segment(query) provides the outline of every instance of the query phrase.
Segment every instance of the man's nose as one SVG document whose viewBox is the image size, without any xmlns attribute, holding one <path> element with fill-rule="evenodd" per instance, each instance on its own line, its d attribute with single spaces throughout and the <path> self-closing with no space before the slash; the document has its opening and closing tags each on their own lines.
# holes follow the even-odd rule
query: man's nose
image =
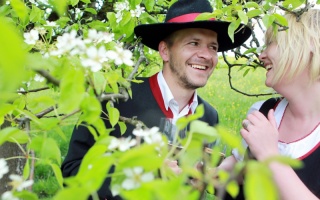
<svg viewBox="0 0 320 200">
<path fill-rule="evenodd" d="M 207 47 L 203 47 L 200 49 L 199 50 L 197 54 L 199 58 L 200 57 L 206 59 L 212 59 L 213 55 L 214 54 L 212 50 Z"/>
</svg>

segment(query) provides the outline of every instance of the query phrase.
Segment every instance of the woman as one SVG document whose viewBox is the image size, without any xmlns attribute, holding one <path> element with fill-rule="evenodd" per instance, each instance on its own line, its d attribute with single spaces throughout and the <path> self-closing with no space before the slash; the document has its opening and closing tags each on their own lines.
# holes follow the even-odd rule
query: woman
<svg viewBox="0 0 320 200">
<path fill-rule="evenodd" d="M 283 97 L 274 108 L 269 111 L 267 119 L 262 113 L 258 111 L 263 102 L 257 102 L 250 109 L 246 119 L 243 122 L 243 127 L 240 132 L 251 152 L 258 161 L 262 161 L 271 157 L 279 155 L 285 155 L 300 160 L 305 164 L 302 169 L 294 170 L 290 166 L 274 161 L 268 165 L 271 171 L 281 199 L 283 200 L 306 199 L 311 200 L 320 198 L 320 94 L 320 10 L 316 9 L 311 9 L 301 15 L 299 20 L 294 14 L 285 15 L 288 21 L 289 30 L 285 31 L 276 31 L 272 28 L 269 28 L 266 33 L 266 49 L 260 54 L 259 58 L 264 64 L 267 71 L 265 84 L 273 89 Z M 237 150 L 234 150 L 231 156 L 225 159 L 219 167 L 226 170 L 231 170 L 236 162 L 243 160 L 243 155 L 238 154 Z"/>
</svg>

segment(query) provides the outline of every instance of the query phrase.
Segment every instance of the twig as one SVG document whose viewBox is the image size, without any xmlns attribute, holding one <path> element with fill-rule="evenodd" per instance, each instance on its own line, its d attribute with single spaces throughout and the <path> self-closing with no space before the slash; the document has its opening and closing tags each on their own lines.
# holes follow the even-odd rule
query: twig
<svg viewBox="0 0 320 200">
<path fill-rule="evenodd" d="M 35 92 L 37 92 L 45 90 L 50 89 L 49 87 L 42 87 L 44 88 L 39 88 L 26 91 L 17 91 L 17 93 L 24 94 Z"/>
<path fill-rule="evenodd" d="M 129 80 L 132 80 L 134 75 L 135 75 L 138 70 L 138 69 L 140 65 L 143 61 L 147 61 L 147 60 L 144 54 L 143 49 L 143 45 L 144 44 L 140 43 L 138 49 L 139 47 L 140 56 L 137 62 L 135 63 L 134 68 L 128 77 Z"/>
<path fill-rule="evenodd" d="M 53 106 L 46 109 L 34 115 L 36 116 L 36 117 L 40 119 L 41 118 L 45 115 L 51 112 L 55 109 L 57 108 L 57 104 L 55 107 Z"/>
<path fill-rule="evenodd" d="M 35 70 L 37 73 L 45 78 L 46 78 L 47 81 L 57 86 L 61 85 L 60 84 L 60 81 L 55 78 L 48 73 L 47 71 L 41 69 L 39 70 Z"/>
</svg>

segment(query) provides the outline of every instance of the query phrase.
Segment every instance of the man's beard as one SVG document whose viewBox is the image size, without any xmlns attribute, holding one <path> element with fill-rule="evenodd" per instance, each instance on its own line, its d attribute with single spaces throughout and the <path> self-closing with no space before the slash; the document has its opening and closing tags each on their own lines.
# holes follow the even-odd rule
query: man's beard
<svg viewBox="0 0 320 200">
<path fill-rule="evenodd" d="M 201 87 L 204 87 L 201 85 L 197 85 L 193 83 L 189 79 L 186 75 L 185 73 L 181 73 L 175 66 L 176 66 L 176 63 L 172 60 L 174 60 L 171 55 L 170 58 L 169 65 L 172 72 L 172 73 L 176 75 L 179 80 L 179 84 L 186 89 L 195 90 Z"/>
</svg>

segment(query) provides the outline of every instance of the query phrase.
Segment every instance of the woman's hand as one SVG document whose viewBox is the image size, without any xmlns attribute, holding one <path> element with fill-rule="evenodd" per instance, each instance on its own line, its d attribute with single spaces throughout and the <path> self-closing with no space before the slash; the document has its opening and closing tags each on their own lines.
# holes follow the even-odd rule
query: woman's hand
<svg viewBox="0 0 320 200">
<path fill-rule="evenodd" d="M 247 143 L 250 148 L 250 150 L 253 154 L 258 160 L 264 160 L 268 158 L 279 154 L 278 147 L 278 141 L 279 135 L 273 109 L 271 109 L 268 114 L 268 120 L 260 111 L 254 111 L 248 115 L 246 119 L 242 121 L 243 127 L 240 131 L 242 136 Z"/>
</svg>

